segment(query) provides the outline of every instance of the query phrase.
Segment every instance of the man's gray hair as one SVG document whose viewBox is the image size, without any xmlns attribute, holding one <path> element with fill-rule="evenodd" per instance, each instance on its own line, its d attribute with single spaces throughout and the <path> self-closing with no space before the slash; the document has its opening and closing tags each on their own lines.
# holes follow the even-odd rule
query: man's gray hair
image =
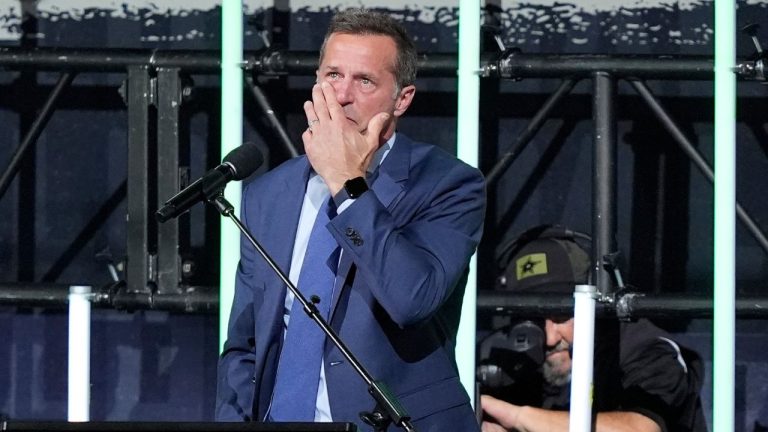
<svg viewBox="0 0 768 432">
<path fill-rule="evenodd" d="M 320 51 L 320 63 L 322 61 L 328 39 L 334 33 L 357 35 L 367 35 L 388 36 L 395 42 L 397 50 L 396 60 L 392 71 L 395 76 L 398 93 L 402 88 L 415 83 L 417 67 L 417 55 L 415 45 L 408 35 L 403 25 L 388 15 L 383 13 L 362 9 L 350 9 L 338 13 L 333 17 L 323 41 Z"/>
</svg>

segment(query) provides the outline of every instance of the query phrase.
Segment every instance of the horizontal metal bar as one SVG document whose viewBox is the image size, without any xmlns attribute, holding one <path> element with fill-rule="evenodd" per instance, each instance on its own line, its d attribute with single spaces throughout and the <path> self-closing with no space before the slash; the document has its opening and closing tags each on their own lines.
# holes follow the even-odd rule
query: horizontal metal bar
<svg viewBox="0 0 768 432">
<path fill-rule="evenodd" d="M 597 72 L 606 72 L 618 78 L 702 80 L 713 80 L 714 61 L 710 56 L 653 55 L 529 54 L 506 52 L 501 54 L 483 53 L 478 74 L 506 78 L 539 78 L 588 77 Z M 12 69 L 103 71 L 124 71 L 127 67 L 140 65 L 155 68 L 178 68 L 187 72 L 216 73 L 220 72 L 220 52 L 212 50 L 152 50 L 130 49 L 82 49 L 1 47 L 0 52 L 0 68 Z M 318 62 L 318 53 L 313 51 L 267 50 L 245 52 L 243 67 L 258 75 L 314 75 Z M 419 77 L 455 77 L 458 63 L 458 55 L 450 53 L 421 53 L 419 57 Z M 735 74 L 743 69 L 734 64 Z M 747 74 L 740 74 L 745 78 L 756 78 Z"/>
<path fill-rule="evenodd" d="M 57 284 L 45 284 L 41 283 L 27 284 L 20 283 L 14 284 L 5 283 L 0 286 L 0 305 L 10 306 L 31 307 L 58 308 L 64 308 L 68 303 L 69 285 Z"/>
<path fill-rule="evenodd" d="M 618 294 L 612 303 L 598 303 L 596 307 L 597 316 L 606 317 L 616 316 L 627 319 L 640 317 L 659 318 L 712 318 L 713 301 L 710 297 L 661 295 L 647 296 L 634 293 Z M 573 297 L 567 293 L 559 295 L 497 291 L 478 291 L 477 308 L 479 314 L 512 314 L 518 316 L 569 316 L 573 310 Z M 739 319 L 758 318 L 768 318 L 768 297 L 741 297 L 736 299 L 736 314 Z"/>
<path fill-rule="evenodd" d="M 129 293 L 125 290 L 124 283 L 120 282 L 94 291 L 93 307 L 127 310 L 159 310 L 189 313 L 218 313 L 218 291 L 213 287 L 187 287 L 183 293 L 177 294 Z M 712 318 L 712 298 L 703 296 L 656 295 L 649 296 L 631 292 L 618 295 L 612 303 L 597 303 L 597 316 L 629 318 L 643 317 L 656 318 Z M 511 314 L 530 317 L 541 316 L 567 316 L 573 312 L 573 297 L 569 294 L 543 294 L 480 290 L 477 299 L 478 314 Z M 68 304 L 69 285 L 32 283 L 28 284 L 6 284 L 0 284 L 0 306 L 63 308 Z M 762 319 L 768 318 L 768 297 L 742 296 L 736 299 L 736 311 L 738 318 L 745 319 L 757 318 Z"/>
<path fill-rule="evenodd" d="M 207 51 L 177 50 L 169 51 L 130 49 L 80 49 L 36 48 L 32 49 L 13 47 L 1 47 L 0 52 L 0 66 L 9 69 L 64 70 L 71 70 L 101 72 L 125 71 L 128 66 L 138 66 L 180 68 L 188 71 L 201 72 L 218 72 L 220 68 L 220 53 L 216 51 Z"/>
<path fill-rule="evenodd" d="M 132 292 L 125 290 L 120 290 L 111 295 L 107 296 L 107 302 L 114 309 L 130 311 L 139 310 L 157 310 L 190 313 L 207 314 L 218 313 L 219 300 L 217 291 L 210 289 L 201 288 L 189 290 L 183 293 L 154 293 Z"/>
<path fill-rule="evenodd" d="M 605 72 L 618 78 L 668 79 L 691 80 L 710 80 L 714 78 L 714 62 L 712 57 L 698 56 L 640 55 L 593 55 L 577 54 L 573 55 L 553 54 L 524 54 L 511 52 L 502 56 L 495 67 L 493 63 L 486 64 L 487 73 L 505 78 L 524 78 L 528 77 L 551 78 L 560 78 L 566 76 L 586 78 L 597 72 Z"/>
<path fill-rule="evenodd" d="M 218 291 L 212 287 L 186 287 L 183 293 L 164 294 L 127 291 L 123 281 L 94 291 L 91 304 L 96 308 L 125 310 L 129 311 L 142 310 L 157 310 L 198 314 L 211 314 L 218 313 L 219 302 Z M 68 303 L 69 285 L 59 284 L 41 284 L 37 283 L 29 284 L 6 284 L 0 285 L 0 305 L 5 306 L 30 307 L 39 307 L 53 309 L 64 309 Z"/>
<path fill-rule="evenodd" d="M 187 72 L 218 73 L 220 69 L 220 51 L 188 50 L 150 50 L 128 49 L 80 49 L 42 48 L 26 49 L 15 47 L 0 47 L 0 66 L 7 69 L 64 70 L 71 70 L 105 72 L 123 71 L 130 66 L 146 66 L 154 68 L 178 68 Z M 259 75 L 281 75 L 286 74 L 311 76 L 315 74 L 318 63 L 318 51 L 307 51 L 268 50 L 245 52 L 243 67 Z M 458 63 L 457 54 L 420 54 L 419 59 L 419 76 L 442 76 L 455 77 Z"/>
<path fill-rule="evenodd" d="M 314 75 L 318 65 L 318 52 L 312 51 L 298 51 L 271 50 L 257 53 L 245 53 L 244 58 L 244 68 L 260 75 Z M 423 77 L 456 77 L 458 65 L 458 56 L 454 54 L 437 53 L 431 54 L 421 53 L 418 57 L 418 76 Z M 493 61 L 495 56 L 487 55 L 483 57 L 485 61 Z"/>
</svg>

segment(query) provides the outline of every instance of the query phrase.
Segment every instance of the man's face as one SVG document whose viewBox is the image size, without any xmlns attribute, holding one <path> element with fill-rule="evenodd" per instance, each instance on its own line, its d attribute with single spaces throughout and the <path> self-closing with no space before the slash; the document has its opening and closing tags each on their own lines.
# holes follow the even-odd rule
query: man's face
<svg viewBox="0 0 768 432">
<path fill-rule="evenodd" d="M 562 319 L 547 319 L 545 323 L 546 342 L 547 348 L 545 362 L 543 366 L 544 376 L 547 381 L 553 385 L 563 385 L 570 382 L 571 370 L 571 348 L 573 340 L 574 327 L 573 318 L 564 318 Z"/>
<path fill-rule="evenodd" d="M 395 43 L 389 36 L 371 35 L 353 35 L 334 32 L 329 38 L 326 44 L 324 54 L 317 72 L 318 82 L 325 80 L 334 87 L 338 103 L 342 106 L 348 121 L 360 132 L 365 132 L 372 117 L 381 112 L 390 113 L 390 119 L 380 134 L 385 141 L 394 133 L 396 118 L 403 114 L 409 106 L 415 91 L 415 86 L 408 86 L 398 91 L 394 71 L 394 67 L 397 53 Z"/>
</svg>

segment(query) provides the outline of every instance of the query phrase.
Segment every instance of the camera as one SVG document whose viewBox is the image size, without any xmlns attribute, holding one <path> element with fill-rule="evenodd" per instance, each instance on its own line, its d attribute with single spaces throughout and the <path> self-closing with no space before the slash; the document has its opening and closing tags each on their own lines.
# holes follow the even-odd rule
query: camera
<svg viewBox="0 0 768 432">
<path fill-rule="evenodd" d="M 541 367 L 543 363 L 546 343 L 543 321 L 521 320 L 495 330 L 480 341 L 479 350 L 479 362 L 476 373 L 481 393 L 498 397 L 513 403 L 522 404 L 534 404 L 533 398 L 540 397 L 542 382 Z"/>
</svg>

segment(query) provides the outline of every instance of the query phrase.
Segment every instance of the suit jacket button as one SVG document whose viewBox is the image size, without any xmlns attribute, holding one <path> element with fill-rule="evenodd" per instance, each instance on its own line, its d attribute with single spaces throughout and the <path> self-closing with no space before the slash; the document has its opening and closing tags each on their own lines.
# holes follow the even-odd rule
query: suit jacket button
<svg viewBox="0 0 768 432">
<path fill-rule="evenodd" d="M 353 228 L 349 227 L 347 229 L 346 227 L 345 233 L 347 237 L 353 238 L 357 236 L 357 232 Z"/>
</svg>

